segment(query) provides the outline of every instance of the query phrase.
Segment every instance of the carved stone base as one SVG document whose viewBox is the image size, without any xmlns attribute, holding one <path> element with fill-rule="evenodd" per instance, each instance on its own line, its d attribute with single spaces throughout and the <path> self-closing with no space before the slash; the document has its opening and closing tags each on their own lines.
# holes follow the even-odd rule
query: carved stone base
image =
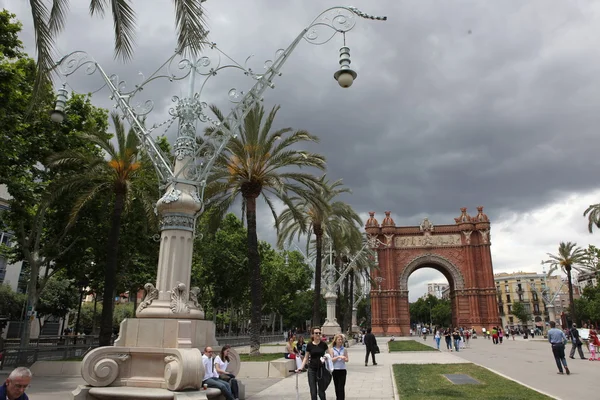
<svg viewBox="0 0 600 400">
<path fill-rule="evenodd" d="M 201 358 L 201 351 L 207 346 L 213 347 L 217 352 L 220 348 L 215 337 L 215 328 L 212 321 L 196 320 L 150 319 L 136 319 L 125 319 L 121 325 L 119 338 L 115 341 L 115 346 L 97 348 L 88 353 L 83 359 L 81 368 L 82 376 L 89 386 L 79 387 L 73 394 L 73 398 L 87 400 L 100 398 L 131 399 L 132 391 L 125 388 L 144 388 L 163 389 L 165 393 L 186 390 L 200 390 L 204 369 Z M 239 372 L 240 363 L 239 356 L 232 348 L 230 354 L 231 361 L 228 370 L 235 374 Z M 107 388 L 107 390 L 97 390 L 95 395 L 93 388 Z M 173 399 L 182 398 L 173 393 Z"/>
<path fill-rule="evenodd" d="M 336 321 L 332 322 L 326 320 L 326 322 L 322 325 L 321 330 L 323 334 L 324 335 L 328 336 L 328 337 L 336 334 L 341 333 L 341 328 L 339 324 Z"/>
<path fill-rule="evenodd" d="M 188 306 L 189 312 L 181 313 L 174 313 L 172 310 L 173 304 L 173 300 L 154 300 L 151 305 L 145 308 L 137 310 L 136 315 L 137 318 L 155 318 L 178 319 L 182 318 L 200 320 L 204 318 L 204 312 L 194 307 L 190 303 Z"/>
</svg>

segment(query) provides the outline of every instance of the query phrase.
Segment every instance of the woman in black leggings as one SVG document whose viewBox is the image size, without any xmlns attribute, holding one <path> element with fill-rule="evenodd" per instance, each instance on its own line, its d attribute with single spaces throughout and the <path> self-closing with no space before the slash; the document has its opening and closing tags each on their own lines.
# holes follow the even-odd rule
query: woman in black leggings
<svg viewBox="0 0 600 400">
<path fill-rule="evenodd" d="M 326 343 L 321 340 L 321 328 L 312 328 L 312 340 L 307 344 L 306 353 L 301 368 L 297 369 L 296 374 L 302 371 L 308 362 L 308 382 L 311 396 L 311 400 L 317 400 L 317 393 L 320 400 L 326 400 L 325 387 L 325 383 L 323 377 L 325 367 L 321 361 L 321 359 L 328 351 L 328 347 Z"/>
</svg>

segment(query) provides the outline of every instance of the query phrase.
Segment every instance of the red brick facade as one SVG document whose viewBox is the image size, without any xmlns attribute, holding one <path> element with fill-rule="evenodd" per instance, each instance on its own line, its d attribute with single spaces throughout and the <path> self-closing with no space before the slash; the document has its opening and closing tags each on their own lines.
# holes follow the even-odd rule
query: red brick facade
<svg viewBox="0 0 600 400">
<path fill-rule="evenodd" d="M 482 327 L 488 328 L 500 324 L 490 249 L 490 223 L 488 218 L 483 212 L 483 207 L 477 207 L 478 213 L 475 217 L 468 216 L 466 208 L 461 208 L 461 214 L 452 225 L 434 225 L 426 218 L 420 226 L 396 227 L 389 211 L 385 212 L 386 216 L 380 226 L 374 216 L 372 211 L 365 227 L 371 246 L 377 253 L 379 268 L 370 272 L 374 282 L 370 293 L 371 303 L 371 326 L 375 335 L 408 335 L 410 327 L 408 284 L 408 278 L 415 270 L 425 267 L 431 267 L 441 272 L 449 282 L 452 307 L 452 326 L 474 327 L 480 332 Z"/>
</svg>

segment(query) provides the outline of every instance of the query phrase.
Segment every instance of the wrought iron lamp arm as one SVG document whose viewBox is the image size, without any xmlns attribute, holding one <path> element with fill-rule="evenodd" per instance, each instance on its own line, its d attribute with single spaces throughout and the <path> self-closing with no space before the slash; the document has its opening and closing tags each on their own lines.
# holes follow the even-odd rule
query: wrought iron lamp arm
<svg viewBox="0 0 600 400">
<path fill-rule="evenodd" d="M 368 243 L 365 243 L 362 248 L 358 251 L 350 262 L 343 271 L 338 278 L 331 286 L 332 288 L 336 288 L 341 285 L 342 282 L 348 274 L 353 268 L 358 258 L 368 245 Z"/>
</svg>

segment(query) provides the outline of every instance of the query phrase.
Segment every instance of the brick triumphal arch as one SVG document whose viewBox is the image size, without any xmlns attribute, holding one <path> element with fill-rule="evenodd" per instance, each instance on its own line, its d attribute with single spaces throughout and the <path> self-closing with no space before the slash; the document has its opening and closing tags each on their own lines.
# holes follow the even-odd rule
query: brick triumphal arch
<svg viewBox="0 0 600 400">
<path fill-rule="evenodd" d="M 408 335 L 410 327 L 408 279 L 413 272 L 421 268 L 428 267 L 438 270 L 446 277 L 449 283 L 453 326 L 461 326 L 474 327 L 478 330 L 500 324 L 493 273 L 490 246 L 490 223 L 482 207 L 477 207 L 478 213 L 475 217 L 469 216 L 466 208 L 461 208 L 461 214 L 452 225 L 433 225 L 426 217 L 419 226 L 396 227 L 389 211 L 385 211 L 385 217 L 380 225 L 375 218 L 375 213 L 371 212 L 365 228 L 372 248 L 376 251 L 379 268 L 372 270 L 373 285 L 370 292 L 371 304 L 371 325 L 374 333 L 381 335 Z"/>
</svg>

